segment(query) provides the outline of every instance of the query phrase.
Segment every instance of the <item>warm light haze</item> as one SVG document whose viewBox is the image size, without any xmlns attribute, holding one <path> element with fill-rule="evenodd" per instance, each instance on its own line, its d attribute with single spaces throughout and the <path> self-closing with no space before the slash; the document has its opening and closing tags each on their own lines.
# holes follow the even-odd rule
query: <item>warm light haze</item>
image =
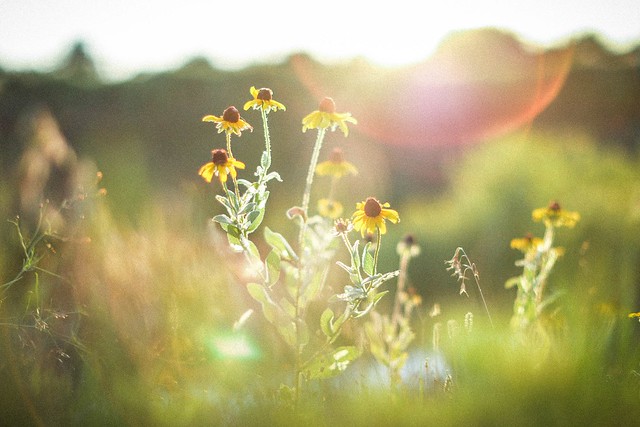
<svg viewBox="0 0 640 427">
<path fill-rule="evenodd" d="M 583 33 L 597 33 L 607 44 L 623 49 L 640 38 L 640 10 L 634 0 L 594 1 L 537 1 L 515 2 L 507 0 L 422 3 L 417 11 L 415 2 L 404 0 L 377 4 L 372 2 L 327 0 L 319 4 L 285 1 L 266 1 L 250 0 L 229 4 L 199 0 L 175 3 L 114 0 L 107 2 L 9 0 L 0 4 L 0 67 L 8 69 L 48 69 L 55 67 L 74 42 L 83 41 L 104 75 L 122 78 L 141 71 L 152 71 L 178 67 L 195 55 L 204 57 L 220 68 L 234 68 L 281 59 L 293 52 L 306 52 L 320 60 L 331 61 L 362 57 L 382 66 L 398 66 L 421 61 L 431 54 L 445 36 L 453 31 L 484 27 L 494 27 L 513 32 L 524 41 L 539 44 L 557 43 Z"/>
</svg>

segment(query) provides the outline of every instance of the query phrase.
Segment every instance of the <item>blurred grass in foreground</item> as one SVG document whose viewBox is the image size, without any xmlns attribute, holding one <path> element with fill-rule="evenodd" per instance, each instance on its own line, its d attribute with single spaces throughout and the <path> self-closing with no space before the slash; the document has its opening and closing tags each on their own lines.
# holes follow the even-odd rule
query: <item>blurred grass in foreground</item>
<svg viewBox="0 0 640 427">
<path fill-rule="evenodd" d="M 203 217 L 198 196 L 191 193 L 175 200 L 139 200 L 147 211 L 137 226 L 119 223 L 101 198 L 88 200 L 82 216 L 66 219 L 63 238 L 50 241 L 56 252 L 41 248 L 48 274 L 30 272 L 3 294 L 0 305 L 0 377 L 4 420 L 22 424 L 65 425 L 263 425 L 267 424 L 442 425 L 580 425 L 635 424 L 640 416 L 640 324 L 626 315 L 640 309 L 637 289 L 640 271 L 640 183 L 637 159 L 626 159 L 621 153 L 601 152 L 584 137 L 516 136 L 473 148 L 462 162 L 451 169 L 451 191 L 440 200 L 415 200 L 405 196 L 402 228 L 414 233 L 425 250 L 412 264 L 410 280 L 425 298 L 415 326 L 418 338 L 409 353 L 418 361 L 409 365 L 407 386 L 392 397 L 384 375 L 375 376 L 367 357 L 350 367 L 348 376 L 312 384 L 295 414 L 277 392 L 292 364 L 272 330 L 250 316 L 243 329 L 233 331 L 234 323 L 253 302 L 246 294 L 240 262 L 226 250 L 226 240 Z M 575 229 L 559 232 L 559 241 L 568 250 L 550 277 L 550 289 L 565 291 L 555 306 L 550 347 L 516 344 L 508 327 L 515 292 L 503 288 L 505 280 L 517 273 L 513 263 L 518 255 L 508 248 L 510 239 L 541 228 L 530 221 L 531 209 L 546 205 L 552 198 L 581 213 L 583 219 Z M 442 262 L 463 245 L 479 269 L 496 330 L 489 327 L 474 289 L 469 287 L 470 298 L 458 296 L 455 279 L 449 277 Z M 20 259 L 17 239 L 10 225 L 3 227 L 2 284 L 14 277 Z M 449 335 L 443 327 L 438 348 L 434 350 L 432 332 L 436 323 L 461 322 L 466 311 L 475 313 L 473 332 Z M 440 357 L 446 362 L 442 375 L 427 378 L 422 363 L 426 356 L 432 363 Z M 64 314 L 41 330 L 34 328 L 37 313 Z M 224 342 L 231 337 L 239 340 L 243 353 L 228 353 Z M 435 301 L 443 307 L 438 319 L 426 315 Z M 8 182 L 0 190 L 4 202 L 14 198 Z M 8 219 L 15 217 L 3 202 L 2 215 Z M 393 253 L 381 255 L 393 264 Z"/>
</svg>

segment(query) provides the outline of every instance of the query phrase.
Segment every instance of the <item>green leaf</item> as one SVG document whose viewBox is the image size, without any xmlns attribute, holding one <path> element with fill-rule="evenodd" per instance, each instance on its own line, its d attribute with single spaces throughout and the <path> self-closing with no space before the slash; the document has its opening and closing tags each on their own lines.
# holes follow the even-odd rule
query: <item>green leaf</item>
<svg viewBox="0 0 640 427">
<path fill-rule="evenodd" d="M 252 187 L 253 185 L 253 183 L 245 179 L 237 179 L 237 183 L 246 187 L 247 189 Z"/>
<path fill-rule="evenodd" d="M 243 243 L 243 248 L 247 251 L 249 256 L 253 258 L 253 261 L 261 264 L 261 259 L 259 251 L 255 244 L 250 240 L 245 238 L 242 243 Z"/>
<path fill-rule="evenodd" d="M 254 211 L 256 207 L 256 203 L 254 202 L 250 202 L 248 203 L 247 203 L 243 206 L 242 207 L 238 213 L 238 215 L 244 214 L 245 213 L 249 213 Z"/>
<path fill-rule="evenodd" d="M 343 346 L 335 349 L 327 353 L 321 354 L 315 357 L 305 364 L 303 372 L 308 379 L 327 379 L 338 375 L 344 371 L 351 362 L 357 359 L 361 355 L 356 346 Z"/>
<path fill-rule="evenodd" d="M 353 245 L 352 249 L 352 253 L 351 260 L 352 267 L 356 272 L 359 271 L 360 267 L 360 258 L 358 250 L 359 242 L 360 241 L 356 240 Z"/>
<path fill-rule="evenodd" d="M 332 338 L 334 335 L 333 327 L 334 313 L 329 307 L 322 313 L 320 320 L 320 326 L 322 331 L 328 338 Z"/>
<path fill-rule="evenodd" d="M 273 179 L 275 179 L 279 182 L 283 182 L 282 178 L 281 177 L 276 171 L 270 173 L 265 177 L 265 181 L 267 182 Z"/>
<path fill-rule="evenodd" d="M 221 224 L 224 229 L 225 229 L 229 243 L 233 250 L 237 252 L 241 252 L 244 250 L 242 244 L 239 231 L 235 226 L 226 224 Z"/>
<path fill-rule="evenodd" d="M 313 271 L 313 275 L 310 280 L 308 284 L 306 284 L 302 290 L 301 298 L 301 305 L 305 305 L 309 302 L 314 300 L 323 289 L 328 275 L 329 269 L 329 265 L 325 264 L 324 266 L 317 266 Z"/>
<path fill-rule="evenodd" d="M 265 240 L 271 247 L 277 251 L 282 259 L 287 259 L 298 260 L 297 256 L 285 238 L 280 234 L 271 230 L 270 228 L 266 227 L 264 231 Z"/>
<path fill-rule="evenodd" d="M 362 260 L 362 267 L 364 272 L 369 276 L 374 275 L 374 271 L 375 267 L 374 262 L 374 258 L 369 249 L 371 243 L 367 243 L 363 249 Z"/>
<path fill-rule="evenodd" d="M 519 276 L 515 277 L 513 277 L 507 280 L 504 285 L 506 289 L 509 289 L 519 284 L 521 280 L 521 277 Z"/>
<path fill-rule="evenodd" d="M 248 215 L 246 220 L 248 224 L 247 231 L 250 233 L 256 230 L 261 223 L 264 217 L 265 211 L 264 209 L 259 209 L 253 211 Z"/>
<path fill-rule="evenodd" d="M 238 211 L 240 207 L 238 198 L 233 191 L 228 191 L 227 194 L 229 200 L 232 208 L 233 212 L 237 212 Z"/>
<path fill-rule="evenodd" d="M 273 250 L 268 254 L 266 259 L 267 275 L 267 282 L 268 286 L 272 286 L 279 280 L 280 276 L 281 264 L 281 260 L 280 256 L 277 251 Z"/>
<path fill-rule="evenodd" d="M 381 298 L 389 292 L 388 290 L 385 290 L 374 295 L 372 299 L 373 306 L 377 305 L 377 304 L 381 299 Z"/>
<path fill-rule="evenodd" d="M 216 216 L 212 218 L 212 220 L 220 224 L 233 225 L 234 223 L 227 215 L 221 214 L 220 215 L 216 215 Z"/>
<path fill-rule="evenodd" d="M 248 283 L 247 288 L 250 295 L 261 304 L 264 316 L 269 322 L 273 324 L 278 332 L 289 346 L 295 347 L 298 339 L 297 328 L 296 324 L 291 317 L 287 315 L 284 309 L 273 301 L 269 294 L 268 290 L 262 285 L 255 283 Z M 307 338 L 308 340 L 308 331 Z"/>
<path fill-rule="evenodd" d="M 260 163 L 261 167 L 265 170 L 268 170 L 271 164 L 271 158 L 268 151 L 264 150 L 262 154 Z"/>
<path fill-rule="evenodd" d="M 230 201 L 225 197 L 220 195 L 216 195 L 216 200 L 222 204 L 227 210 L 230 213 L 234 212 L 233 211 L 231 207 Z"/>
</svg>

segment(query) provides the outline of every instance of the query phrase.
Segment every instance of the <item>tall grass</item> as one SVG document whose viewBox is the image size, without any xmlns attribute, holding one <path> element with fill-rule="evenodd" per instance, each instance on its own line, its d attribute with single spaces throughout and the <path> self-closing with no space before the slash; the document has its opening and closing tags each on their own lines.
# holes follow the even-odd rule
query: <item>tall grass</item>
<svg viewBox="0 0 640 427">
<path fill-rule="evenodd" d="M 634 425 L 640 417 L 640 324 L 627 313 L 640 310 L 637 289 L 640 278 L 640 180 L 637 161 L 616 153 L 603 153 L 587 140 L 516 136 L 513 140 L 496 141 L 470 151 L 463 163 L 451 170 L 452 188 L 441 200 L 420 201 L 407 196 L 400 207 L 404 223 L 424 249 L 412 259 L 405 281 L 422 295 L 423 305 L 413 309 L 411 320 L 415 338 L 407 347 L 408 358 L 399 375 L 399 387 L 389 388 L 389 376 L 369 353 L 358 320 L 346 327 L 338 343 L 359 345 L 365 354 L 341 376 L 310 383 L 294 412 L 281 395 L 280 384 L 290 384 L 296 361 L 276 331 L 260 319 L 259 306 L 246 292 L 245 257 L 229 250 L 226 236 L 202 213 L 201 195 L 196 192 L 170 200 L 141 200 L 145 211 L 137 225 L 122 224 L 94 183 L 95 168 L 82 169 L 85 197 L 57 223 L 47 216 L 46 237 L 35 246 L 38 268 L 28 270 L 0 296 L 0 408 L 5 422 L 26 425 L 384 425 Z M 516 291 L 504 288 L 505 281 L 519 272 L 508 241 L 528 231 L 543 233 L 530 219 L 531 210 L 557 198 L 583 216 L 576 229 L 559 231 L 557 239 L 566 250 L 549 277 L 548 288 L 563 292 L 543 319 L 550 343 L 545 346 L 516 339 L 509 325 Z M 481 296 L 474 287 L 466 287 L 470 297 L 460 296 L 443 263 L 460 244 L 464 246 L 482 278 L 482 290 L 495 327 L 491 328 Z M 24 254 L 14 225 L 8 221 L 3 229 L 2 283 L 8 283 L 19 271 Z M 24 239 L 31 242 L 37 229 L 26 220 L 18 222 Z M 8 181 L 0 187 L 3 201 L 16 197 Z M 473 313 L 473 328 L 465 328 L 465 314 Z M 249 308 L 255 313 L 233 326 Z M 7 220 L 15 217 L 2 203 Z M 439 302 L 440 315 L 432 309 Z"/>
</svg>

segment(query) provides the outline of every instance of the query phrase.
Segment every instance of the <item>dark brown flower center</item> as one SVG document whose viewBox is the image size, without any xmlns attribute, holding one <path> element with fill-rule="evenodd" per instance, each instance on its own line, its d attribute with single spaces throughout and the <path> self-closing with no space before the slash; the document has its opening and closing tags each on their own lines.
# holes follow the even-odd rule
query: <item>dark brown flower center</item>
<svg viewBox="0 0 640 427">
<path fill-rule="evenodd" d="M 228 161 L 228 157 L 227 153 L 225 149 L 214 149 L 212 152 L 212 162 L 217 166 L 225 165 Z"/>
<path fill-rule="evenodd" d="M 561 210 L 560 204 L 556 201 L 555 201 L 551 203 L 548 208 L 549 209 L 556 212 Z"/>
<path fill-rule="evenodd" d="M 228 122 L 231 123 L 236 123 L 238 122 L 240 118 L 240 114 L 236 107 L 232 106 L 231 106 L 224 110 L 223 115 L 223 120 Z"/>
<path fill-rule="evenodd" d="M 410 247 L 414 245 L 415 243 L 415 239 L 413 235 L 409 234 L 407 234 L 404 238 L 404 244 L 408 247 Z"/>
<path fill-rule="evenodd" d="M 257 99 L 259 99 L 265 101 L 270 101 L 272 98 L 272 93 L 271 89 L 267 88 L 261 88 L 258 92 Z"/>
<path fill-rule="evenodd" d="M 369 197 L 368 199 L 367 197 L 364 207 L 364 212 L 366 216 L 374 218 L 379 216 L 381 213 L 382 207 L 378 201 L 374 198 L 373 197 Z"/>
<path fill-rule="evenodd" d="M 325 97 L 321 102 L 319 107 L 319 111 L 327 113 L 335 113 L 336 109 L 335 103 L 333 99 L 329 97 Z"/>
<path fill-rule="evenodd" d="M 335 147 L 332 151 L 329 156 L 329 161 L 335 163 L 340 163 L 344 162 L 344 158 L 343 151 L 342 149 Z"/>
</svg>

